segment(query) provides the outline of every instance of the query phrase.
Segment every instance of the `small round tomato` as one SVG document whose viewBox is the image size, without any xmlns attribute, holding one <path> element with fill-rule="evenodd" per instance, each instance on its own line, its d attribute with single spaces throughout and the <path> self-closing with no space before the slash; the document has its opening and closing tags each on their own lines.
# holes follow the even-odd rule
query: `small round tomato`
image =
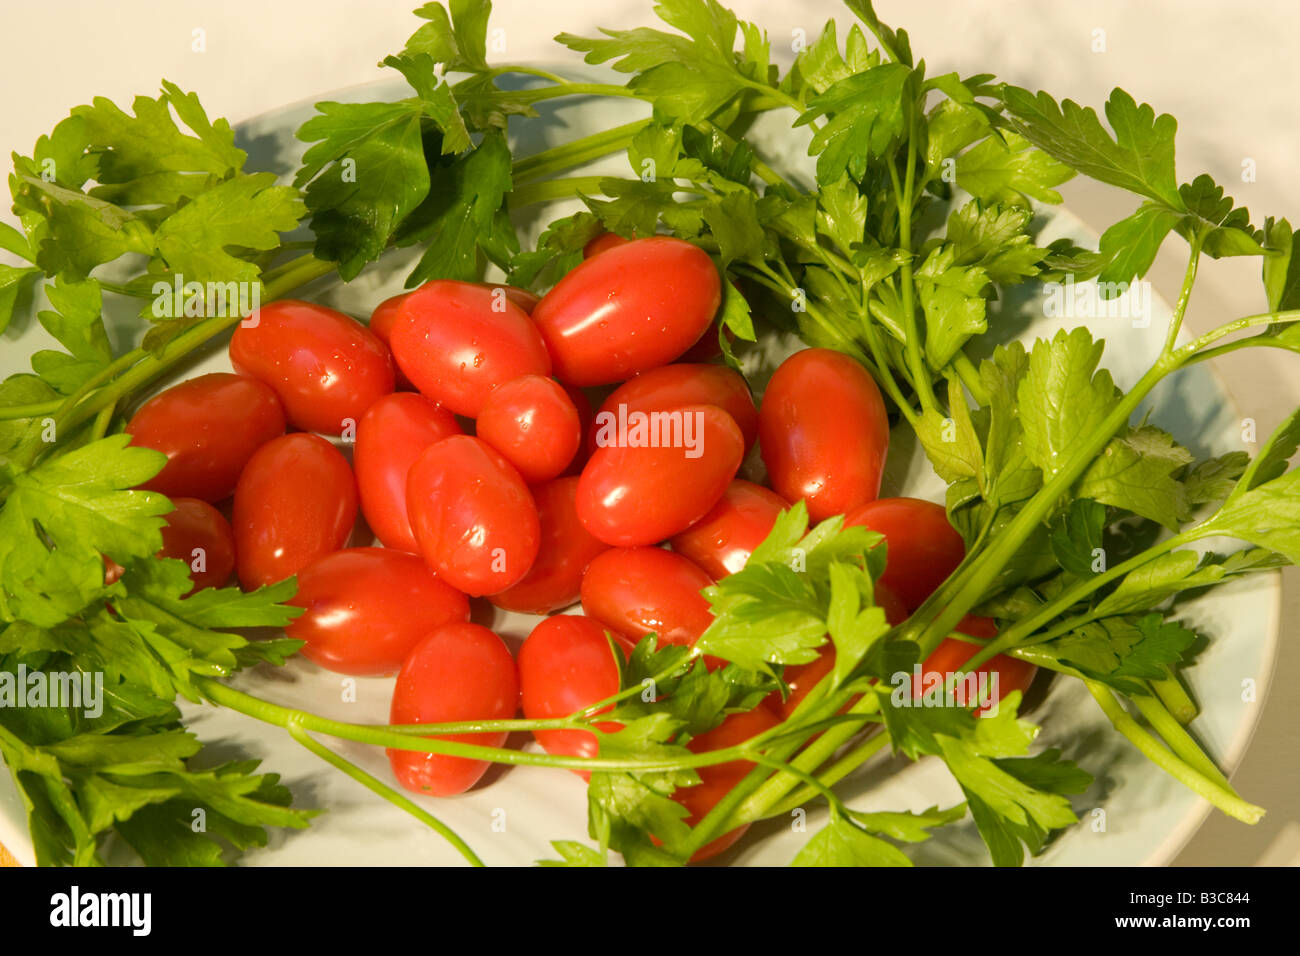
<svg viewBox="0 0 1300 956">
<path fill-rule="evenodd" d="M 401 666 L 393 693 L 390 722 L 399 725 L 511 719 L 517 713 L 519 697 L 518 677 L 515 662 L 501 638 L 488 629 L 472 623 L 462 622 L 438 626 L 413 648 Z M 388 758 L 399 783 L 408 790 L 426 795 L 447 796 L 462 793 L 477 783 L 489 766 L 488 761 L 414 751 L 388 749 Z M 508 733 L 484 733 L 432 735 L 436 739 L 493 747 L 503 746 Z"/>
<path fill-rule="evenodd" d="M 712 579 L 698 566 L 680 555 L 654 546 L 609 550 L 591 560 L 582 581 L 581 595 L 584 612 L 635 645 L 648 633 L 656 633 L 660 644 L 691 645 L 713 621 L 710 603 L 700 592 L 713 584 Z"/>
<path fill-rule="evenodd" d="M 1026 692 L 1037 673 L 1036 665 L 999 653 L 954 684 L 953 696 L 958 706 L 970 707 L 980 700 L 989 701 L 974 710 L 979 717 L 995 710 L 997 704 L 1013 691 Z M 919 676 L 913 675 L 912 696 L 923 701 L 927 692 L 940 695 L 940 699 L 947 700 L 945 689 L 948 678 L 961 670 L 962 666 L 980 649 L 977 645 L 954 638 L 945 638 L 923 662 Z M 996 623 L 988 618 L 968 614 L 958 625 L 957 632 L 990 640 L 997 635 Z"/>
<path fill-rule="evenodd" d="M 836 657 L 833 643 L 828 641 L 819 651 L 819 657 L 810 663 L 787 666 L 784 671 L 783 679 L 790 689 L 790 696 L 782 700 L 778 691 L 766 699 L 773 707 L 782 720 L 788 719 L 809 692 L 827 675 L 833 670 Z M 897 596 L 884 583 L 876 582 L 874 590 L 874 602 L 884 610 L 887 622 L 893 627 L 905 621 L 909 613 Z"/>
<path fill-rule="evenodd" d="M 583 258 L 588 259 L 600 253 L 612 248 L 626 244 L 630 240 L 611 232 L 603 232 L 587 242 L 583 249 Z"/>
<path fill-rule="evenodd" d="M 565 477 L 532 487 L 531 491 L 538 511 L 540 542 L 537 557 L 527 574 L 513 586 L 491 596 L 490 601 L 500 608 L 534 614 L 544 614 L 570 606 L 578 601 L 584 572 L 590 561 L 610 547 L 589 534 L 578 519 L 575 504 L 578 477 Z"/>
<path fill-rule="evenodd" d="M 413 553 L 419 549 L 408 516 L 406 495 L 407 477 L 410 467 L 425 449 L 445 438 L 463 433 L 454 415 L 421 395 L 412 393 L 395 393 L 376 400 L 358 424 L 353 459 L 362 511 L 370 528 L 385 546 Z"/>
<path fill-rule="evenodd" d="M 286 603 L 306 609 L 284 629 L 288 637 L 305 641 L 302 654 L 327 670 L 359 676 L 381 675 L 396 672 L 411 649 L 435 626 L 469 620 L 469 605 L 466 596 L 433 576 L 419 556 L 386 548 L 366 547 L 334 551 L 302 569 L 298 574 L 296 595 Z"/>
<path fill-rule="evenodd" d="M 204 501 L 192 498 L 173 498 L 174 510 L 165 516 L 166 523 L 162 529 L 163 546 L 157 556 L 182 560 L 189 566 L 195 592 L 203 588 L 224 586 L 229 580 L 235 568 L 235 540 L 230 524 L 216 508 Z"/>
<path fill-rule="evenodd" d="M 737 479 L 732 481 L 717 504 L 699 521 L 670 540 L 673 550 L 695 562 L 714 578 L 719 580 L 743 568 L 753 550 L 767 537 L 780 513 L 791 506 L 775 492 L 747 481 Z"/>
<path fill-rule="evenodd" d="M 944 506 L 920 499 L 902 497 L 881 499 L 867 503 L 849 512 L 845 518 L 844 526 L 864 526 L 885 536 L 887 549 L 887 565 L 880 580 L 890 587 L 910 610 L 918 608 L 960 564 L 965 555 L 964 540 L 949 523 Z"/>
<path fill-rule="evenodd" d="M 706 253 L 681 239 L 660 236 L 626 242 L 588 259 L 565 275 L 537 306 L 532 315 L 553 357 L 556 377 L 568 384 L 591 386 L 622 381 L 639 372 L 671 362 L 693 345 L 711 322 L 722 300 L 718 271 Z"/>
<path fill-rule="evenodd" d="M 275 390 L 290 422 L 303 430 L 338 435 L 357 423 L 372 402 L 395 389 L 393 357 L 382 341 L 362 324 L 341 312 L 316 304 L 292 300 L 278 300 L 265 305 L 234 330 L 230 345 L 230 358 L 235 370 L 260 380 Z"/>
<path fill-rule="evenodd" d="M 617 694 L 620 688 L 620 665 L 605 631 L 599 623 L 587 617 L 559 615 L 547 618 L 536 626 L 520 648 L 518 662 L 522 708 L 526 719 L 543 719 L 567 717 L 597 702 Z M 587 730 L 539 730 L 533 732 L 540 745 L 550 754 L 596 757 L 599 749 L 597 737 Z M 600 731 L 615 732 L 622 726 L 614 722 L 602 722 L 596 726 Z M 588 771 L 575 771 L 585 778 L 590 778 Z"/>
<path fill-rule="evenodd" d="M 762 455 L 773 489 L 788 501 L 805 500 L 814 523 L 850 510 L 877 498 L 889 439 L 889 427 L 883 399 L 872 377 L 854 359 L 831 349 L 813 348 L 799 351 L 782 363 L 769 382 L 759 410 L 759 432 Z"/>
<path fill-rule="evenodd" d="M 456 414 L 476 419 L 489 393 L 496 387 L 524 375 L 550 375 L 551 361 L 541 336 L 528 314 L 508 297 L 476 283 L 442 280 L 427 283 L 407 295 L 399 307 L 390 338 L 397 364 L 420 392 Z"/>
<path fill-rule="evenodd" d="M 632 547 L 657 543 L 685 530 L 703 517 L 722 496 L 738 470 L 744 454 L 743 436 L 730 415 L 714 405 L 690 405 L 664 412 L 642 413 L 641 419 L 629 415 L 626 433 L 621 426 L 613 436 L 614 443 L 598 447 L 584 469 L 578 485 L 577 508 L 580 520 L 595 537 L 613 546 Z"/>
<path fill-rule="evenodd" d="M 172 497 L 192 497 L 215 503 L 231 494 L 246 463 L 260 446 L 285 432 L 285 415 L 273 389 L 254 379 L 229 373 L 210 373 L 173 386 L 146 402 L 125 426 L 132 445 L 151 448 L 166 454 L 168 460 L 160 472 L 140 487 Z"/>
<path fill-rule="evenodd" d="M 539 517 L 533 497 L 515 469 L 499 453 L 477 438 L 458 434 L 428 447 L 410 468 L 407 481 L 407 509 L 419 550 L 430 569 L 446 582 L 472 596 L 495 594 L 519 582 L 533 565 L 540 545 Z"/>
<path fill-rule="evenodd" d="M 234 493 L 232 526 L 235 535 L 238 577 L 245 590 L 272 584 L 291 576 L 319 558 L 342 547 L 353 530 L 358 506 L 354 476 L 344 456 L 325 439 L 309 433 L 293 433 L 266 443 L 252 456 L 240 477 Z"/>
<path fill-rule="evenodd" d="M 758 414 L 745 379 L 737 372 L 727 366 L 698 364 L 673 364 L 642 372 L 620 386 L 602 403 L 589 434 L 589 446 L 592 450 L 610 442 L 611 438 L 619 433 L 619 421 L 635 412 L 666 411 L 688 405 L 713 405 L 723 409 L 732 417 L 742 434 L 746 454 L 756 440 L 758 431 Z"/>
<path fill-rule="evenodd" d="M 527 375 L 501 385 L 490 393 L 483 404 L 476 422 L 476 435 L 509 460 L 528 484 L 550 480 L 563 472 L 572 460 L 581 442 L 581 421 L 577 410 L 562 386 L 550 377 Z"/>
<path fill-rule="evenodd" d="M 708 814 L 756 765 L 751 761 L 738 760 L 697 768 L 700 784 L 675 790 L 672 797 L 690 812 L 683 822 L 693 827 Z M 778 725 L 781 721 L 765 708 L 760 706 L 750 711 L 730 714 L 716 727 L 691 739 L 686 748 L 698 754 L 737 746 Z M 691 862 L 700 862 L 722 853 L 742 837 L 749 826 L 744 825 L 719 836 L 692 855 Z"/>
</svg>

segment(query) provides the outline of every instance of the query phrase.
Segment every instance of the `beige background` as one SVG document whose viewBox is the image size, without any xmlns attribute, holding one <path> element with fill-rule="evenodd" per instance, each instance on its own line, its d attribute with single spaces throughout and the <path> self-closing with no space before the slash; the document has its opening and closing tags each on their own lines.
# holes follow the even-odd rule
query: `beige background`
<svg viewBox="0 0 1300 956">
<path fill-rule="evenodd" d="M 877 0 L 884 20 L 909 30 L 931 73 L 996 71 L 1001 78 L 1098 107 L 1115 84 L 1180 119 L 1179 168 L 1183 180 L 1208 171 L 1261 220 L 1266 213 L 1300 222 L 1300 131 L 1294 97 L 1300 90 L 1300 4 L 1271 0 L 1170 0 L 1069 2 L 1036 0 Z M 199 93 L 209 113 L 238 121 L 275 106 L 378 77 L 377 60 L 398 49 L 417 22 L 409 13 L 415 0 L 258 0 L 135 0 L 22 4 L 6 0 L 0 54 L 0 85 L 6 105 L 0 117 L 0 148 L 24 152 L 74 106 L 97 94 L 123 103 L 136 93 L 155 94 L 161 76 Z M 1234 782 L 1247 798 L 1271 809 L 1265 821 L 1252 829 L 1217 815 L 1208 819 L 1175 862 L 1194 865 L 1300 864 L 1300 764 L 1296 739 L 1300 702 L 1289 690 L 1300 682 L 1296 613 L 1300 608 L 1300 571 L 1285 572 L 1282 647 L 1258 731 Z M 555 31 L 590 32 L 595 26 L 632 27 L 650 19 L 650 0 L 608 0 L 604 2 L 499 0 L 492 25 L 505 28 L 508 60 L 561 59 L 571 55 L 550 41 Z M 1254 349 L 1218 363 L 1237 402 L 1265 435 L 1300 399 L 1300 358 Z M 1257 260 L 1206 264 L 1188 318 L 1197 331 L 1262 306 Z M 790 39 L 798 28 L 813 36 L 831 15 L 848 27 L 848 11 L 830 0 L 732 0 L 734 10 L 768 30 L 775 56 L 788 63 Z M 1071 184 L 1064 189 L 1072 210 L 1099 230 L 1133 209 L 1135 198 Z M 1171 255 L 1159 261 L 1152 277 L 1168 299 L 1175 297 L 1184 263 Z M 1242 183 L 1242 163 L 1254 159 L 1257 181 Z"/>
</svg>

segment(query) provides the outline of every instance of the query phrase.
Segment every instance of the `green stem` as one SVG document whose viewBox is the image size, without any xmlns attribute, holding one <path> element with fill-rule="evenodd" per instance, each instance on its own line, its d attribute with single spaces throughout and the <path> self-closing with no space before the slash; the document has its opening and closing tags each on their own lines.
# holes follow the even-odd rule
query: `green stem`
<svg viewBox="0 0 1300 956">
<path fill-rule="evenodd" d="M 286 728 L 294 739 L 311 752 L 378 795 L 427 825 L 438 833 L 452 845 L 472 866 L 483 867 L 484 863 L 465 842 L 462 838 L 438 819 L 395 790 L 362 769 L 310 737 L 300 723 L 292 720 Z"/>
<path fill-rule="evenodd" d="M 1255 824 L 1263 817 L 1265 810 L 1244 800 L 1223 788 L 1194 769 L 1151 736 L 1127 713 L 1105 685 L 1085 678 L 1084 683 L 1113 726 L 1153 763 L 1228 815 L 1248 824 Z"/>
</svg>

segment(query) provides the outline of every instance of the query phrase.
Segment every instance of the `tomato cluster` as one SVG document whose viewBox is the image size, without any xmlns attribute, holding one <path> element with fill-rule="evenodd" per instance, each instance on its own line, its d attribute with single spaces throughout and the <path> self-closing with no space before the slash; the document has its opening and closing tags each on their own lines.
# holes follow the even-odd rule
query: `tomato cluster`
<svg viewBox="0 0 1300 956">
<path fill-rule="evenodd" d="M 315 664 L 347 675 L 397 674 L 390 719 L 405 724 L 566 716 L 617 694 L 622 655 L 651 631 L 666 643 L 692 645 L 713 619 L 702 589 L 741 569 L 783 510 L 802 498 L 814 520 L 839 514 L 886 535 L 889 561 L 877 598 L 896 622 L 913 610 L 963 558 L 962 544 L 939 505 L 911 499 L 877 500 L 889 434 L 884 402 L 872 378 L 852 358 L 818 347 L 796 353 L 777 369 L 758 408 L 742 375 L 708 359 L 716 354 L 721 279 L 709 256 L 685 241 L 658 236 L 628 241 L 609 236 L 588 246 L 586 259 L 542 298 L 508 286 L 439 280 L 379 304 L 367 325 L 325 306 L 292 300 L 268 303 L 235 331 L 229 349 L 235 374 L 205 375 L 162 392 L 140 408 L 127 427 L 134 443 L 163 451 L 168 463 L 147 486 L 175 499 L 162 553 L 192 561 L 195 588 L 224 585 L 233 573 L 247 589 L 297 576 L 299 616 L 286 629 Z M 834 664 L 829 650 L 821 660 L 786 672 L 793 694 L 726 721 L 688 743 L 693 752 L 728 747 L 776 724 Z M 391 751 L 392 771 L 407 789 L 440 796 L 463 792 L 479 781 L 487 764 L 462 757 Z M 544 618 L 514 656 L 498 634 L 470 620 L 472 598 L 541 616 L 580 605 L 583 612 Z M 751 767 L 742 762 L 702 768 L 700 785 L 676 793 L 692 821 L 701 818 Z M 597 737 L 587 731 L 551 730 L 534 735 L 550 754 L 594 756 Z M 735 477 L 757 442 L 770 488 Z M 925 668 L 955 668 L 970 644 L 943 644 Z M 505 733 L 448 738 L 499 747 Z M 706 846 L 702 859 L 735 841 L 738 830 Z M 614 385 L 595 411 L 586 389 Z"/>
</svg>

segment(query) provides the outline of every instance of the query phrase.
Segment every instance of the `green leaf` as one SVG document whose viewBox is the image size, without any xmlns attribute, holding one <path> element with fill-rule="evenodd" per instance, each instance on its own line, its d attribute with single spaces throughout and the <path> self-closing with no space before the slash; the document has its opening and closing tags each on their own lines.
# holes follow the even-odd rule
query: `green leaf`
<svg viewBox="0 0 1300 956">
<path fill-rule="evenodd" d="M 874 836 L 833 810 L 828 824 L 810 839 L 803 849 L 796 855 L 791 865 L 798 867 L 847 867 L 912 866 L 911 862 L 898 848 Z"/>
<path fill-rule="evenodd" d="M 1016 129 L 1029 141 L 1073 169 L 1098 180 L 1141 194 L 1178 211 L 1186 211 L 1178 190 L 1174 159 L 1174 141 L 1178 123 L 1168 114 L 1157 115 L 1148 104 L 1139 105 L 1122 88 L 1113 90 L 1104 109 L 1114 135 L 1103 127 L 1093 108 L 1085 108 L 1067 99 L 1059 105 L 1046 91 L 1036 95 L 1012 85 L 1004 88 L 1004 102 Z"/>
</svg>

